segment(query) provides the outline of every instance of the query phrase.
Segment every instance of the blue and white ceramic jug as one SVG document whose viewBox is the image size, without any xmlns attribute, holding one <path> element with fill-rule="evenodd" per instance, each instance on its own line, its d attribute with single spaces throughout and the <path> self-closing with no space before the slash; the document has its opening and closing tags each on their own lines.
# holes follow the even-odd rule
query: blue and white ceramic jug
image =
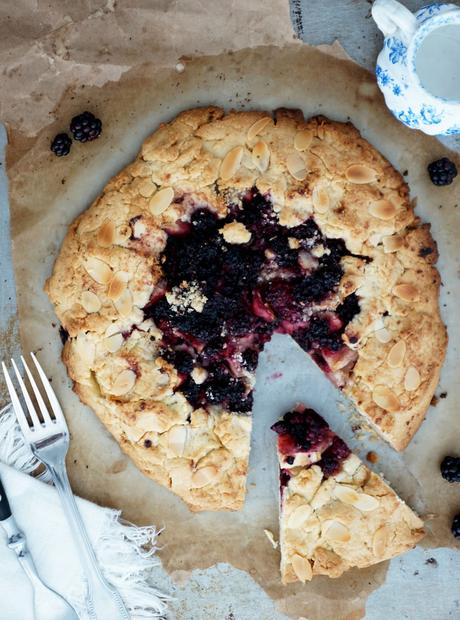
<svg viewBox="0 0 460 620">
<path fill-rule="evenodd" d="M 399 120 L 409 127 L 419 129 L 428 134 L 460 134 L 460 9 L 457 5 L 436 3 L 426 6 L 413 14 L 396 0 L 375 0 L 372 9 L 372 16 L 385 37 L 384 46 L 378 57 L 376 71 L 378 84 L 384 95 L 387 106 Z"/>
</svg>

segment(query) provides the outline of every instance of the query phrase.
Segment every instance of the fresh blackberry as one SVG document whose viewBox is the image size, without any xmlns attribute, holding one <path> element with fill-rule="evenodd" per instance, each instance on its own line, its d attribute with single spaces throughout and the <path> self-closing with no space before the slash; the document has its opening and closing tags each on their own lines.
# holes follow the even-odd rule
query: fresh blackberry
<svg viewBox="0 0 460 620">
<path fill-rule="evenodd" d="M 102 130 L 102 124 L 101 120 L 95 117 L 92 113 L 86 111 L 72 118 L 70 125 L 70 130 L 75 140 L 83 143 L 97 139 L 100 135 Z"/>
<path fill-rule="evenodd" d="M 193 230 L 198 233 L 202 234 L 211 232 L 215 230 L 217 226 L 218 221 L 216 215 L 206 208 L 200 208 L 193 213 L 191 218 L 191 222 Z"/>
<path fill-rule="evenodd" d="M 253 349 L 247 349 L 242 353 L 243 365 L 248 371 L 253 371 L 256 369 L 258 361 L 258 356 L 259 356 L 257 351 Z"/>
<path fill-rule="evenodd" d="M 441 471 L 442 477 L 449 482 L 460 482 L 460 457 L 456 457 L 446 456 L 443 460 L 440 467 Z"/>
<path fill-rule="evenodd" d="M 186 351 L 180 350 L 174 351 L 170 350 L 166 351 L 162 354 L 162 357 L 174 365 L 174 366 L 179 373 L 188 374 L 192 371 L 194 363 L 193 357 Z"/>
<path fill-rule="evenodd" d="M 460 514 L 458 514 L 454 517 L 451 528 L 453 535 L 456 539 L 460 539 Z"/>
<path fill-rule="evenodd" d="M 433 184 L 437 186 L 443 186 L 451 184 L 453 180 L 457 175 L 457 169 L 455 163 L 451 161 L 448 158 L 444 157 L 431 163 L 427 167 L 430 178 Z"/>
<path fill-rule="evenodd" d="M 201 403 L 201 386 L 196 384 L 190 376 L 178 387 L 179 391 L 183 393 L 188 402 L 194 407 L 198 407 Z"/>
<path fill-rule="evenodd" d="M 353 318 L 356 315 L 360 312 L 360 307 L 358 298 L 356 294 L 352 292 L 352 294 L 346 297 L 342 304 L 338 305 L 336 312 L 339 317 L 345 325 L 349 323 Z"/>
<path fill-rule="evenodd" d="M 70 151 L 72 142 L 71 138 L 65 133 L 60 133 L 56 135 L 51 144 L 51 150 L 56 156 L 60 157 L 68 155 Z"/>
<path fill-rule="evenodd" d="M 351 452 L 347 445 L 339 437 L 335 436 L 330 447 L 324 451 L 318 464 L 322 469 L 325 479 L 339 472 L 341 468 L 341 463 L 349 456 Z"/>
</svg>

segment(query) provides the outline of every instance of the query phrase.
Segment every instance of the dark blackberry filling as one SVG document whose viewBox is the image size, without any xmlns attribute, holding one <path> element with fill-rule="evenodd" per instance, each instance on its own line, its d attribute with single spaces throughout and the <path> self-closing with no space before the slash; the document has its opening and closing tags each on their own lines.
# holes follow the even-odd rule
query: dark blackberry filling
<svg viewBox="0 0 460 620">
<path fill-rule="evenodd" d="M 181 379 L 178 388 L 193 406 L 218 405 L 231 411 L 246 412 L 252 408 L 252 391 L 244 373 L 254 371 L 261 351 L 274 332 L 289 333 L 328 372 L 328 365 L 322 356 L 323 352 L 338 352 L 344 347 L 342 335 L 347 324 L 359 310 L 358 298 L 351 296 L 335 312 L 316 312 L 311 316 L 312 305 L 322 303 L 336 291 L 343 273 L 339 260 L 348 253 L 343 240 L 324 238 L 313 219 L 291 229 L 280 226 L 269 198 L 252 189 L 243 196 L 240 205 L 230 204 L 227 217 L 219 219 L 215 213 L 206 207 L 199 207 L 193 213 L 189 223 L 178 222 L 169 235 L 161 260 L 165 281 L 157 290 L 144 310 L 145 316 L 152 318 L 163 333 L 164 357 L 176 367 Z M 201 312 L 189 305 L 184 307 L 172 305 L 164 293 L 182 287 L 185 283 L 199 290 L 205 301 Z M 220 231 L 224 225 L 234 221 L 244 224 L 251 233 L 251 242 L 240 245 L 227 243 Z M 208 375 L 204 383 L 197 386 L 191 376 L 194 364 L 206 368 Z M 316 245 L 321 245 L 323 254 L 320 258 L 311 257 L 311 265 L 302 260 Z"/>
<path fill-rule="evenodd" d="M 278 449 L 287 464 L 292 465 L 295 461 L 295 454 L 300 453 L 312 454 L 312 462 L 321 467 L 325 478 L 338 473 L 341 469 L 342 463 L 351 453 L 347 445 L 337 436 L 332 431 L 324 419 L 311 409 L 298 409 L 285 414 L 283 418 L 271 427 L 278 435 Z M 286 475 L 286 470 L 281 470 L 281 483 L 283 487 L 283 474 Z M 317 461 L 317 452 L 322 456 Z"/>
</svg>

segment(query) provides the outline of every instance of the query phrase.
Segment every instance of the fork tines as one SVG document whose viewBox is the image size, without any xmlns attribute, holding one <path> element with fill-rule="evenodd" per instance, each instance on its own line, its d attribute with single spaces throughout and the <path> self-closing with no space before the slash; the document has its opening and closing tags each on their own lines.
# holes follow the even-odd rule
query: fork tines
<svg viewBox="0 0 460 620">
<path fill-rule="evenodd" d="M 11 360 L 12 365 L 29 415 L 29 420 L 24 410 L 14 386 L 6 365 L 2 361 L 2 367 L 7 387 L 18 422 L 24 435 L 30 437 L 31 432 L 36 432 L 42 429 L 49 429 L 50 425 L 63 425 L 66 429 L 66 423 L 61 408 L 48 379 L 37 359 L 33 352 L 31 356 L 39 375 L 44 390 L 50 404 L 53 415 L 52 417 L 50 413 L 37 384 L 23 356 L 20 357 L 23 365 L 41 415 L 41 420 L 38 414 L 29 392 L 25 384 L 17 365 L 14 360 Z"/>
</svg>

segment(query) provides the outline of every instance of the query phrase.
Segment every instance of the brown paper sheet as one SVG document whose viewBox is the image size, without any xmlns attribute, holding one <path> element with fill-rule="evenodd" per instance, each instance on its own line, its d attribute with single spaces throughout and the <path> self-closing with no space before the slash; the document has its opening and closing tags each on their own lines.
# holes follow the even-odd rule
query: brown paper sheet
<svg viewBox="0 0 460 620">
<path fill-rule="evenodd" d="M 433 235 L 440 245 L 443 313 L 450 333 L 450 347 L 438 392 L 448 392 L 428 414 L 424 425 L 396 467 L 377 466 L 399 489 L 410 489 L 408 501 L 435 515 L 428 523 L 427 546 L 451 545 L 448 525 L 455 506 L 454 491 L 439 478 L 437 464 L 443 455 L 456 450 L 455 418 L 459 392 L 455 361 L 459 335 L 455 325 L 460 297 L 458 238 L 460 230 L 458 190 L 433 188 L 426 175 L 426 163 L 446 152 L 437 140 L 401 126 L 387 111 L 372 75 L 354 64 L 293 41 L 285 2 L 272 2 L 270 12 L 264 2 L 214 2 L 212 16 L 203 2 L 164 3 L 153 12 L 148 2 L 109 3 L 95 3 L 92 16 L 68 8 L 45 13 L 54 32 L 42 37 L 36 31 L 5 32 L 16 45 L 13 50 L 16 66 L 8 92 L 1 94 L 2 113 L 9 122 L 12 229 L 23 350 L 38 350 L 68 417 L 72 438 L 69 465 L 74 490 L 85 498 L 122 509 L 125 517 L 136 522 L 164 524 L 162 560 L 166 569 L 175 575 L 222 561 L 246 571 L 277 601 L 281 611 L 293 618 L 349 620 L 362 617 L 366 596 L 384 581 L 387 564 L 349 573 L 339 579 L 316 578 L 311 584 L 281 587 L 278 570 L 278 552 L 272 549 L 262 529 L 277 531 L 277 504 L 275 475 L 253 459 L 245 508 L 237 513 L 191 515 L 180 500 L 136 470 L 94 416 L 73 394 L 60 357 L 61 345 L 52 308 L 42 290 L 69 223 L 96 197 L 110 177 L 134 157 L 143 139 L 159 124 L 187 107 L 212 103 L 235 108 L 299 107 L 308 116 L 319 112 L 339 120 L 350 120 L 406 175 L 414 196 L 418 197 L 417 214 L 432 223 Z M 70 157 L 58 160 L 48 152 L 51 136 L 66 126 L 74 113 L 89 108 L 103 119 L 104 129 L 101 139 L 85 146 L 75 145 Z M 265 429 L 252 438 L 264 460 Z M 182 57 L 186 69 L 179 74 L 174 65 Z M 209 56 L 188 58 L 198 50 Z M 416 483 L 408 486 L 405 481 L 409 475 Z"/>
</svg>

